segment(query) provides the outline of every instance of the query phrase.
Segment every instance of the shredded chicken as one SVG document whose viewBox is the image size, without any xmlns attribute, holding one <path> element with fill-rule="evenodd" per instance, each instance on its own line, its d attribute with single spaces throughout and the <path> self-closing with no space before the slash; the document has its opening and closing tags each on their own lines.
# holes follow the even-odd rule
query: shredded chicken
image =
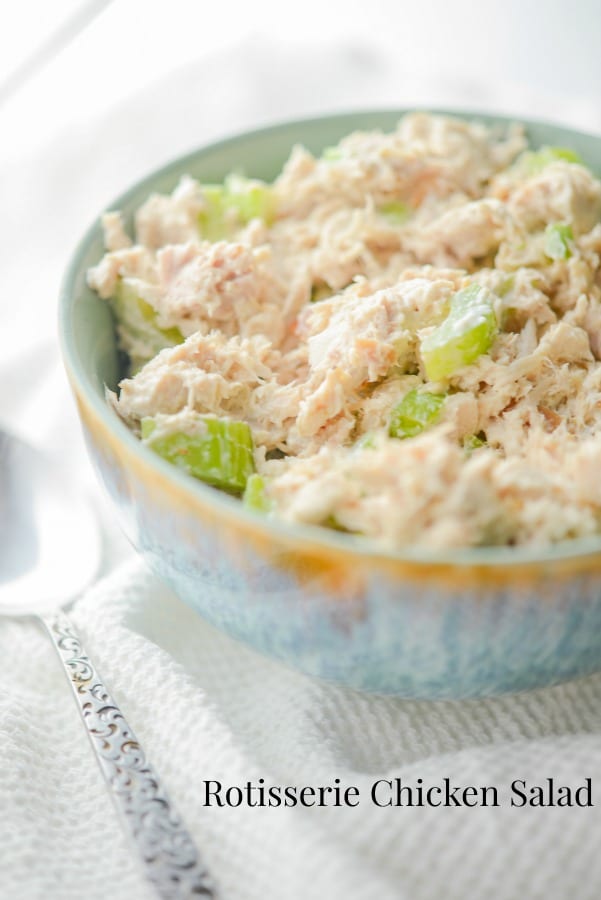
<svg viewBox="0 0 601 900">
<path fill-rule="evenodd" d="M 254 443 L 254 460 L 272 516 L 357 533 L 395 551 L 407 546 L 450 548 L 492 544 L 543 544 L 601 532 L 601 310 L 601 181 L 565 151 L 529 152 L 519 125 L 501 134 L 477 123 L 423 113 L 406 115 L 391 134 L 358 131 L 317 157 L 297 146 L 273 185 L 227 183 L 221 194 L 186 176 L 170 196 L 154 195 L 137 211 L 133 240 L 115 211 L 103 217 L 107 254 L 88 272 L 89 285 L 114 305 L 121 345 L 131 358 L 133 371 L 121 382 L 115 408 L 134 430 L 151 418 L 155 435 L 203 435 L 202 416 L 247 423 Z M 457 309 L 478 291 L 478 305 Z"/>
</svg>

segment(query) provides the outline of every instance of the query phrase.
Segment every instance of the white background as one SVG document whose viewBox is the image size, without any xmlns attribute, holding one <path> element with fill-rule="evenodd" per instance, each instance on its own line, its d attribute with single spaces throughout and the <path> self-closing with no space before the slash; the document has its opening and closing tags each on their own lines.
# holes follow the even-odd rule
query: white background
<svg viewBox="0 0 601 900">
<path fill-rule="evenodd" d="M 110 4 L 77 0 L 21 0 L 3 5 L 0 29 L 0 421 L 68 461 L 76 475 L 93 484 L 58 354 L 55 323 L 59 280 L 81 232 L 113 196 L 157 164 L 215 137 L 270 121 L 341 108 L 448 105 L 554 119 L 601 132 L 601 13 L 598 0 L 530 0 L 345 3 L 305 0 L 301 4 L 115 0 Z M 558 900 L 601 896 L 600 805 L 591 810 L 471 810 L 465 815 L 383 816 L 366 808 L 363 816 L 279 819 L 254 813 L 216 820 L 198 802 L 199 772 L 239 784 L 254 772 L 282 784 L 334 778 L 365 784 L 379 773 L 435 782 L 450 774 L 460 784 L 508 784 L 514 778 L 555 778 L 572 785 L 588 775 L 601 784 L 601 679 L 598 675 L 566 686 L 498 700 L 431 704 L 360 696 L 306 679 L 218 634 L 144 573 L 141 566 L 118 574 L 77 605 L 76 614 L 87 644 L 203 847 L 228 900 L 307 898 L 307 872 L 313 880 L 314 896 L 427 900 L 479 898 Z M 0 623 L 0 827 L 0 893 L 5 900 L 147 898 L 122 839 L 52 649 L 33 623 L 5 620 Z M 111 548 L 107 568 L 129 551 L 118 540 L 113 512 L 107 508 L 103 517 Z M 83 31 L 51 58 L 51 50 L 98 11 Z"/>
</svg>

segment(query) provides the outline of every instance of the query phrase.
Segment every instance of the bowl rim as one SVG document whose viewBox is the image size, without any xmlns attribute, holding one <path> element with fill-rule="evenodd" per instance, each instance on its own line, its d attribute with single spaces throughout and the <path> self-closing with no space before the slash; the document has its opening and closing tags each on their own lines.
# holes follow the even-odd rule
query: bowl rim
<svg viewBox="0 0 601 900">
<path fill-rule="evenodd" d="M 277 542 L 284 538 L 301 549 L 303 545 L 314 552 L 315 546 L 349 556 L 349 560 L 407 564 L 428 567 L 450 567 L 461 569 L 519 568 L 574 561 L 601 555 L 601 534 L 567 540 L 543 546 L 483 546 L 437 550 L 411 546 L 396 550 L 379 546 L 363 536 L 332 531 L 317 525 L 290 522 L 279 518 L 262 517 L 244 507 L 241 501 L 192 478 L 154 453 L 139 441 L 98 393 L 85 371 L 72 324 L 73 305 L 84 259 L 100 232 L 100 218 L 103 212 L 127 207 L 132 199 L 142 191 L 150 193 L 156 180 L 179 174 L 205 154 L 226 150 L 246 140 L 284 134 L 288 131 L 353 118 L 402 116 L 412 112 L 422 112 L 507 126 L 516 123 L 556 129 L 570 136 L 601 142 L 600 135 L 540 119 L 469 109 L 422 107 L 375 107 L 370 109 L 346 110 L 321 115 L 291 119 L 233 134 L 219 140 L 206 143 L 151 170 L 112 200 L 96 217 L 80 239 L 68 262 L 60 285 L 58 334 L 63 361 L 72 387 L 89 406 L 114 439 L 125 444 L 131 453 L 174 485 L 195 497 L 215 512 L 239 520 L 261 531 L 266 538 Z M 291 139 L 290 149 L 298 140 Z"/>
</svg>

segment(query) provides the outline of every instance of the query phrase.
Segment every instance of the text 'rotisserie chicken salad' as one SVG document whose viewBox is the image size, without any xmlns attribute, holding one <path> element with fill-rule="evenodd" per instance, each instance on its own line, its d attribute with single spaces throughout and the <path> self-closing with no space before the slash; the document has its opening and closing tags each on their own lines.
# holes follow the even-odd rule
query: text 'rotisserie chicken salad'
<svg viewBox="0 0 601 900">
<path fill-rule="evenodd" d="M 601 184 L 571 150 L 552 146 L 529 151 L 520 126 L 501 131 L 451 118 L 410 113 L 391 134 L 357 131 L 316 157 L 297 146 L 273 185 L 231 174 L 222 185 L 204 185 L 186 176 L 170 196 L 152 195 L 136 213 L 134 242 L 126 235 L 118 212 L 103 216 L 107 254 L 89 273 L 89 285 L 114 306 L 120 343 L 132 364 L 114 403 L 119 414 L 151 449 L 193 476 L 234 494 L 265 515 L 362 534 L 388 548 L 546 543 L 601 532 Z"/>
</svg>

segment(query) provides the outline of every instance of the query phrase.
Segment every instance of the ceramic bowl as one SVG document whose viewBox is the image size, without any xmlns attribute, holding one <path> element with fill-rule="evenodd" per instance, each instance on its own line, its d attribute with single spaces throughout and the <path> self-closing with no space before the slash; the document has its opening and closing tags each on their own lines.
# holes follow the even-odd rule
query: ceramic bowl
<svg viewBox="0 0 601 900">
<path fill-rule="evenodd" d="M 105 403 L 105 384 L 114 389 L 119 379 L 119 358 L 109 306 L 86 287 L 86 271 L 104 252 L 99 222 L 84 236 L 71 261 L 62 287 L 60 327 L 65 363 L 77 402 L 89 450 L 100 478 L 114 502 L 124 530 L 151 568 L 206 620 L 261 651 L 310 674 L 363 690 L 419 698 L 462 698 L 547 686 L 601 669 L 601 538 L 567 542 L 539 552 L 521 548 L 481 548 L 455 552 L 377 552 L 353 536 L 263 519 L 245 510 L 240 502 L 185 475 L 140 444 Z M 393 128 L 402 110 L 346 114 L 283 124 L 207 146 L 149 175 L 108 206 L 123 210 L 130 225 L 133 210 L 153 191 L 169 192 L 184 172 L 213 183 L 235 169 L 271 181 L 296 142 L 317 153 L 354 129 Z M 545 144 L 572 147 L 597 172 L 601 163 L 601 138 L 538 122 L 526 122 L 533 147 Z M 454 113 L 490 123 L 507 121 L 500 117 Z"/>
</svg>

